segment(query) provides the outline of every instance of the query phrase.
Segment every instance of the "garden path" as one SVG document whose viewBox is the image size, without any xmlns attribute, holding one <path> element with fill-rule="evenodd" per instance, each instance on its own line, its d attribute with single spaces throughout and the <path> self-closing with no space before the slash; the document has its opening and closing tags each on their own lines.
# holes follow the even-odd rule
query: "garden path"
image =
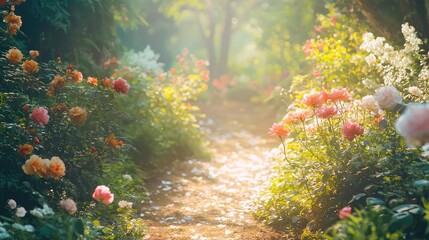
<svg viewBox="0 0 429 240">
<path fill-rule="evenodd" d="M 272 147 L 278 145 L 277 139 L 267 135 L 267 130 L 275 119 L 275 113 L 265 106 L 246 103 L 229 102 L 218 104 L 200 104 L 202 111 L 208 116 L 200 122 L 208 140 L 208 146 L 212 152 L 212 157 L 211 161 L 193 159 L 177 162 L 163 172 L 155 174 L 147 180 L 147 187 L 151 197 L 151 201 L 147 202 L 143 209 L 145 223 L 150 229 L 144 239 L 156 239 L 163 240 L 174 239 L 217 240 L 234 239 L 287 239 L 287 234 L 277 232 L 270 228 L 262 225 L 253 219 L 249 210 L 252 199 L 269 175 L 270 163 L 264 160 L 264 154 L 268 153 Z"/>
</svg>

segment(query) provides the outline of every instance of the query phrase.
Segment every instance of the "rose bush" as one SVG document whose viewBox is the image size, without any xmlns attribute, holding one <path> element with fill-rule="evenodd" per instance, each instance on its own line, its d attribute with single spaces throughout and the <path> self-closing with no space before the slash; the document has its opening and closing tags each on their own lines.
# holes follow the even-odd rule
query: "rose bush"
<svg viewBox="0 0 429 240">
<path fill-rule="evenodd" d="M 114 203 L 113 193 L 116 198 L 138 204 L 146 198 L 142 177 L 142 173 L 130 159 L 130 152 L 133 148 L 125 135 L 121 135 L 129 120 L 127 115 L 114 100 L 120 94 L 128 94 L 132 89 L 125 79 L 119 80 L 104 78 L 99 86 L 94 80 L 86 82 L 82 81 L 85 74 L 72 64 L 66 63 L 60 58 L 46 63 L 38 61 L 39 52 L 35 50 L 25 51 L 25 44 L 21 40 L 19 30 L 23 20 L 13 12 L 18 1 L 8 1 L 0 7 L 6 19 L 0 27 L 0 91 L 0 155 L 2 167 L 0 171 L 0 236 L 15 239 L 76 239 L 84 237 L 88 239 L 103 239 L 115 236 L 121 239 L 143 237 L 145 228 L 138 216 L 136 207 L 124 211 Z M 112 204 L 107 208 L 91 197 L 97 185 L 107 184 L 112 190 L 110 198 L 102 200 Z M 116 136 L 117 147 L 113 148 L 104 140 L 109 135 Z M 137 180 L 125 182 L 116 180 L 126 173 Z M 111 84 L 102 85 L 103 81 L 117 84 Z M 126 222 L 133 222 L 132 226 Z"/>
</svg>

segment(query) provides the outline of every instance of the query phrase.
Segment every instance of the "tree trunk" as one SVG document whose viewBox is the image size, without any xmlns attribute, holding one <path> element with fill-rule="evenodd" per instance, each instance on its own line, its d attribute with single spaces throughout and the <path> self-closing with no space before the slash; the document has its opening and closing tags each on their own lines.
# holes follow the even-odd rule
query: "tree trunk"
<svg viewBox="0 0 429 240">
<path fill-rule="evenodd" d="M 228 0 L 226 1 L 225 12 L 225 18 L 222 35 L 221 37 L 220 54 L 218 61 L 216 72 L 213 75 L 214 78 L 217 78 L 227 73 L 228 69 L 228 56 L 230 44 L 232 29 L 232 21 L 233 15 L 232 0 Z"/>
</svg>

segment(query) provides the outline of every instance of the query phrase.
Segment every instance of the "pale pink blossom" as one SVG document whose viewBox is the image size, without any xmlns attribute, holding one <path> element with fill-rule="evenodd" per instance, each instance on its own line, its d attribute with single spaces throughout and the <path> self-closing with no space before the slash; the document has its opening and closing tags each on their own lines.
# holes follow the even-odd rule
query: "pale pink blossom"
<svg viewBox="0 0 429 240">
<path fill-rule="evenodd" d="M 45 125 L 48 123 L 49 119 L 49 117 L 47 109 L 43 107 L 35 107 L 32 112 L 29 116 L 34 122 L 40 125 Z"/>
<path fill-rule="evenodd" d="M 17 204 L 15 200 L 11 199 L 8 201 L 8 205 L 10 209 L 15 209 L 17 206 Z"/>
<path fill-rule="evenodd" d="M 377 102 L 374 97 L 375 96 L 369 95 L 362 98 L 361 103 L 360 105 L 362 109 L 370 111 L 377 114 L 381 109 L 380 108 Z"/>
<path fill-rule="evenodd" d="M 405 138 L 408 144 L 412 146 L 416 146 L 425 143 L 429 142 L 429 104 L 413 104 L 407 106 L 405 111 L 397 120 L 395 126 L 398 133 Z"/>
<path fill-rule="evenodd" d="M 345 138 L 349 140 L 349 141 L 353 141 L 356 136 L 359 136 L 363 134 L 363 129 L 360 125 L 359 123 L 353 122 L 347 122 L 343 125 L 342 130 L 343 135 L 344 133 Z"/>
<path fill-rule="evenodd" d="M 339 210 L 338 214 L 340 219 L 346 219 L 352 212 L 352 208 L 348 206 L 346 207 L 342 208 L 344 209 Z"/>
<path fill-rule="evenodd" d="M 77 210 L 76 204 L 72 199 L 68 198 L 69 199 L 61 200 L 60 202 L 60 206 L 71 215 L 73 215 Z"/>
<path fill-rule="evenodd" d="M 111 193 L 109 188 L 107 186 L 101 185 L 99 186 L 97 186 L 92 196 L 95 200 L 102 202 L 102 203 L 107 205 L 112 203 L 114 199 L 114 194 Z"/>
<path fill-rule="evenodd" d="M 374 96 L 374 98 L 377 102 L 380 108 L 384 110 L 390 110 L 394 109 L 397 105 L 398 104 L 402 103 L 402 97 L 400 93 L 395 87 L 391 86 L 385 86 L 376 90 L 376 92 Z"/>
<path fill-rule="evenodd" d="M 408 88 L 408 92 L 413 95 L 418 97 L 423 95 L 423 94 L 422 90 L 417 87 L 413 86 Z"/>
<path fill-rule="evenodd" d="M 127 94 L 129 90 L 130 86 L 125 79 L 119 78 L 117 80 L 113 82 L 113 86 L 114 90 L 118 93 Z"/>
</svg>

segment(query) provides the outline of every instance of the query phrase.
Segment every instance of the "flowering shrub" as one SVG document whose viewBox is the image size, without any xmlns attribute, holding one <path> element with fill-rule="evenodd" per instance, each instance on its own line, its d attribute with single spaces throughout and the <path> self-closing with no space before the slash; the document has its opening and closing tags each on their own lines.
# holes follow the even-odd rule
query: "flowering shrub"
<svg viewBox="0 0 429 240">
<path fill-rule="evenodd" d="M 365 26 L 360 19 L 354 16 L 354 12 L 342 12 L 331 5 L 327 5 L 328 13 L 324 15 L 320 13 L 317 17 L 317 23 L 314 29 L 317 36 L 306 41 L 303 47 L 305 58 L 310 70 L 305 74 L 294 76 L 289 91 L 290 93 L 305 92 L 309 89 L 321 89 L 342 88 L 346 86 L 355 86 L 364 83 L 367 89 L 372 90 L 380 85 L 371 85 L 372 81 L 366 80 L 374 78 L 375 71 L 365 63 L 365 59 L 366 53 L 359 48 L 362 43 L 362 36 L 366 31 Z M 353 91 L 358 95 L 364 94 L 366 89 L 354 88 Z"/>
<path fill-rule="evenodd" d="M 108 234 L 102 229 L 111 228 L 108 236 L 115 235 L 122 239 L 129 238 L 141 238 L 145 228 L 137 217 L 137 209 L 129 209 L 126 213 L 117 215 L 118 208 L 109 207 L 116 204 L 113 197 L 138 203 L 146 198 L 142 180 L 130 181 L 126 184 L 114 180 L 122 175 L 123 166 L 133 166 L 127 169 L 136 169 L 136 165 L 130 161 L 129 151 L 133 149 L 126 137 L 118 134 L 123 131 L 127 116 L 115 103 L 115 98 L 121 94 L 128 94 L 132 88 L 125 79 L 116 79 L 104 78 L 99 85 L 96 77 L 91 77 L 84 81 L 84 74 L 71 64 L 63 64 L 61 58 L 46 63 L 37 61 L 39 54 L 36 50 L 26 51 L 12 35 L 10 29 L 20 30 L 13 21 L 15 1 L 7 1 L 6 5 L 0 7 L 8 17 L 8 24 L 0 26 L 0 89 L 0 156 L 2 163 L 0 174 L 0 236 L 15 239 L 32 239 L 36 236 L 42 239 L 76 239 L 84 237 L 90 239 L 104 239 Z M 112 190 L 106 199 L 106 191 L 94 195 L 96 200 L 91 198 L 95 187 L 104 184 L 108 185 Z M 143 175 L 137 169 L 129 172 L 139 180 Z M 95 201 L 99 200 L 110 204 L 108 209 Z M 132 228 L 123 223 L 129 221 L 135 222 Z M 133 196 L 122 191 L 133 190 Z M 98 229 L 93 228 L 93 221 L 97 222 Z M 107 136 L 114 136 L 107 141 Z"/>
<path fill-rule="evenodd" d="M 269 133 L 281 137 L 282 151 L 273 152 L 273 157 L 277 162 L 275 173 L 261 194 L 255 211 L 258 216 L 268 223 L 280 226 L 288 226 L 299 234 L 305 227 L 311 231 L 323 230 L 351 213 L 351 208 L 362 206 L 362 201 L 371 197 L 377 197 L 386 201 L 401 196 L 403 202 L 407 202 L 407 186 L 426 174 L 421 169 L 426 169 L 429 165 L 420 155 L 418 150 L 408 148 L 395 131 L 397 114 L 394 110 L 378 111 L 380 105 L 397 106 L 400 93 L 393 86 L 391 91 L 378 90 L 375 94 L 384 95 L 378 97 L 366 96 L 362 101 L 353 99 L 346 89 L 333 89 L 329 92 L 313 92 L 306 94 L 292 105 L 280 124 L 274 124 Z"/>
<path fill-rule="evenodd" d="M 191 101 L 195 100 L 201 92 L 207 89 L 208 72 L 207 67 L 203 61 L 188 53 L 186 49 L 177 56 L 177 65 L 166 72 L 160 68 L 162 64 L 156 64 L 157 56 L 148 47 L 144 52 L 136 54 L 144 60 L 136 61 L 134 52 L 129 56 L 125 55 L 120 63 L 121 67 L 114 72 L 113 78 L 126 78 L 134 88 L 126 98 L 120 98 L 119 105 L 123 106 L 135 121 L 129 128 L 133 144 L 142 152 L 136 156 L 137 160 L 161 161 L 163 159 L 173 159 L 203 152 L 202 147 L 202 140 L 195 117 L 198 107 L 192 105 Z"/>
<path fill-rule="evenodd" d="M 427 105 L 411 103 L 425 101 L 427 89 L 425 73 L 427 66 L 427 57 L 418 46 L 422 44 L 411 25 L 405 24 L 401 28 L 405 38 L 404 49 L 396 51 L 382 38 L 375 38 L 371 33 L 364 33 L 362 43 L 359 47 L 360 40 L 355 40 L 354 49 L 353 63 L 363 74 L 363 82 L 368 89 L 353 87 L 356 100 L 345 89 L 337 88 L 330 91 L 323 90 L 298 96 L 281 123 L 273 125 L 269 134 L 280 136 L 282 146 L 274 151 L 272 158 L 276 160 L 275 173 L 257 201 L 255 214 L 268 223 L 289 228 L 304 237 L 309 237 L 313 232 L 323 231 L 334 224 L 327 232 L 326 238 L 331 239 L 374 238 L 379 239 L 427 238 L 426 230 L 427 220 L 424 216 L 425 209 L 421 199 L 427 202 L 427 183 L 429 164 L 425 150 L 414 148 L 428 142 L 428 132 L 426 117 Z M 310 59 L 315 60 L 316 66 L 328 67 L 322 71 L 313 75 L 318 81 L 309 81 L 307 86 L 301 85 L 301 89 L 311 88 L 324 89 L 328 86 L 338 86 L 360 84 L 354 77 L 354 71 L 348 67 L 349 59 L 347 54 L 341 56 L 337 66 L 333 68 L 329 59 L 321 53 L 327 45 L 319 46 L 321 39 L 308 41 L 305 48 Z M 331 82 L 331 76 L 338 77 L 341 71 L 345 74 L 340 80 Z M 339 42 L 338 48 L 346 47 L 348 43 Z M 330 73 L 324 78 L 320 78 L 326 69 Z M 331 26 L 336 26 L 338 21 L 331 22 Z M 332 49 L 324 53 L 330 55 Z M 338 34 L 339 29 L 331 34 Z M 352 35 L 350 39 L 357 37 Z"/>
</svg>

